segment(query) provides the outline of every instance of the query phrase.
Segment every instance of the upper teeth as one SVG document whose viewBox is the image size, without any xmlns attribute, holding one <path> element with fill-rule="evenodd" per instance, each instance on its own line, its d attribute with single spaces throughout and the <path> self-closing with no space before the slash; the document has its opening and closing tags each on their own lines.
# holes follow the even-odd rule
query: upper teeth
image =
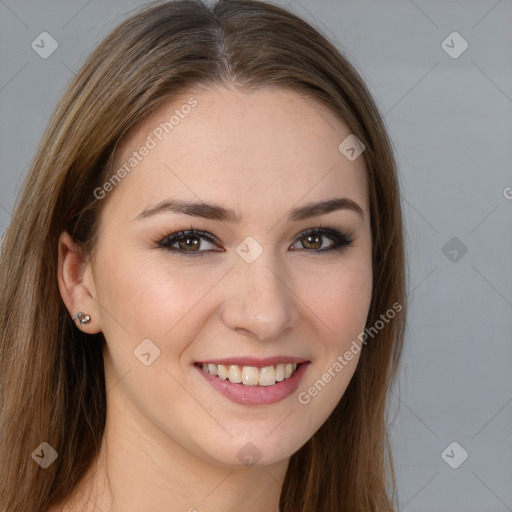
<svg viewBox="0 0 512 512">
<path fill-rule="evenodd" d="M 228 379 L 231 383 L 240 383 L 250 386 L 269 386 L 290 377 L 297 367 L 296 363 L 280 364 L 258 368 L 260 367 L 247 366 L 212 364 L 202 363 L 203 370 L 224 380 Z"/>
</svg>

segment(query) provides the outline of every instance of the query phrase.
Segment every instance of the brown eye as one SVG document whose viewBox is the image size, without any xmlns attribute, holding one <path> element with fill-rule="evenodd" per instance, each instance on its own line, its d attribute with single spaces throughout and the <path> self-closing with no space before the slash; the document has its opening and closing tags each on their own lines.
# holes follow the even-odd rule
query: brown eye
<svg viewBox="0 0 512 512">
<path fill-rule="evenodd" d="M 297 249 L 306 249 L 311 252 L 326 252 L 338 249 L 342 249 L 346 246 L 350 245 L 353 241 L 349 234 L 343 233 L 332 229 L 324 228 L 314 228 L 301 233 L 296 239 L 296 241 L 292 248 Z M 330 245 L 327 240 L 332 240 Z M 300 247 L 295 247 L 299 244 L 300 242 Z"/>
<path fill-rule="evenodd" d="M 219 246 L 220 242 L 215 236 L 209 233 L 190 229 L 192 230 L 175 232 L 165 237 L 157 242 L 158 246 L 176 254 L 186 256 L 201 256 L 205 253 L 220 252 L 224 252 Z M 294 250 L 305 250 L 308 252 L 317 253 L 328 252 L 334 250 L 341 250 L 350 245 L 353 240 L 350 234 L 340 232 L 336 230 L 328 228 L 313 228 L 303 232 L 296 238 L 296 242 L 290 247 Z"/>
<path fill-rule="evenodd" d="M 309 249 L 317 250 L 321 249 L 322 245 L 322 236 L 320 235 L 309 235 L 305 237 L 304 237 L 301 242 L 303 247 Z"/>
<path fill-rule="evenodd" d="M 201 243 L 198 237 L 195 238 L 183 238 L 181 239 L 177 242 L 180 250 L 188 250 L 197 251 L 199 248 Z"/>
<path fill-rule="evenodd" d="M 200 255 L 205 252 L 219 252 L 216 238 L 211 234 L 194 230 L 182 231 L 173 233 L 165 237 L 157 243 L 159 246 L 175 253 L 186 255 Z"/>
</svg>

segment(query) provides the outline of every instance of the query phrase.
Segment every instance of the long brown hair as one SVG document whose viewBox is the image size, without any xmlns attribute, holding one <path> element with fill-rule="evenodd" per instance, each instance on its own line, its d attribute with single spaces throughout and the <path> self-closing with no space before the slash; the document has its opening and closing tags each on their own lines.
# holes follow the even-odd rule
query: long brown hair
<svg viewBox="0 0 512 512">
<path fill-rule="evenodd" d="M 406 304 L 403 225 L 396 165 L 383 121 L 361 77 L 339 51 L 309 24 L 282 8 L 253 0 L 220 0 L 211 6 L 198 0 L 179 0 L 145 8 L 112 31 L 88 59 L 62 98 L 37 151 L 2 243 L 0 274 L 0 462 L 0 509 L 4 512 L 44 511 L 70 497 L 98 454 L 106 418 L 106 399 L 102 351 L 105 341 L 101 333 L 92 337 L 75 328 L 61 299 L 57 284 L 57 240 L 65 229 L 88 251 L 93 248 L 103 201 L 96 201 L 93 190 L 105 183 L 113 171 L 111 163 L 116 146 L 131 129 L 170 98 L 196 86 L 229 84 L 243 90 L 272 86 L 295 90 L 332 109 L 365 145 L 364 157 L 368 176 L 372 235 L 373 293 L 366 326 L 372 326 L 397 302 L 403 310 L 363 347 L 355 374 L 334 412 L 308 442 L 291 457 L 280 498 L 281 512 L 370 511 L 388 512 L 396 509 L 396 488 L 388 436 L 388 389 L 396 375 L 404 337 Z M 58 461 L 44 470 L 32 460 L 31 453 L 43 442 L 47 442 L 58 452 Z"/>
</svg>

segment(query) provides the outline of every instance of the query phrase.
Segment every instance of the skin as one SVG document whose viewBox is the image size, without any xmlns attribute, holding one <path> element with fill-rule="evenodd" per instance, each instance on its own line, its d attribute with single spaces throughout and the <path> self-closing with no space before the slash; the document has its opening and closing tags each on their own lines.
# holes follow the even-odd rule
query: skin
<svg viewBox="0 0 512 512">
<path fill-rule="evenodd" d="M 298 394 L 306 390 L 343 355 L 364 328 L 372 293 L 371 234 L 366 171 L 362 157 L 350 162 L 337 147 L 351 132 L 337 116 L 316 101 L 289 90 L 270 88 L 248 93 L 221 87 L 193 91 L 165 105 L 132 132 L 119 149 L 116 165 L 121 166 L 173 112 L 193 96 L 199 103 L 104 199 L 98 243 L 90 257 L 84 257 L 66 232 L 59 240 L 59 288 L 71 316 L 80 310 L 92 316 L 89 324 L 77 327 L 88 333 L 103 331 L 107 344 L 104 352 L 108 409 L 105 433 L 98 460 L 71 501 L 55 510 L 81 510 L 124 511 L 238 511 L 279 511 L 279 498 L 289 459 L 326 420 L 343 394 L 355 370 L 359 353 L 306 405 L 299 403 Z M 275 404 L 255 407 L 233 403 L 210 386 L 192 364 L 197 361 L 233 356 L 265 357 L 290 354 L 311 361 L 297 392 Z M 237 224 L 167 212 L 134 221 L 141 212 L 170 197 L 215 203 L 235 210 L 244 220 Z M 222 242 L 217 246 L 203 239 L 199 257 L 188 257 L 158 246 L 157 241 L 174 232 L 192 227 L 215 235 Z M 335 197 L 349 198 L 361 207 L 364 215 L 345 209 L 291 223 L 286 217 L 292 208 Z M 351 233 L 353 241 L 341 251 L 314 252 L 321 245 L 307 245 L 307 235 L 297 238 L 304 230 L 322 226 Z M 160 349 L 160 355 L 147 367 L 134 356 L 134 349 L 147 337 Z M 235 250 L 248 235 L 254 238 L 264 251 L 254 262 L 246 263 Z M 255 445 L 262 456 L 254 466 L 245 466 L 236 454 L 248 441 Z M 320 240 L 322 249 L 334 241 L 325 234 Z"/>
</svg>

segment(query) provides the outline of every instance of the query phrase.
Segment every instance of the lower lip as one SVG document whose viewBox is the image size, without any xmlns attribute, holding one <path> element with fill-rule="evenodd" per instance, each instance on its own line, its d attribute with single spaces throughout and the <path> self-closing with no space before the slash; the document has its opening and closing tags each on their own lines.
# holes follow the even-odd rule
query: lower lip
<svg viewBox="0 0 512 512">
<path fill-rule="evenodd" d="M 270 386 L 247 386 L 243 384 L 232 383 L 228 379 L 224 380 L 216 376 L 213 376 L 205 371 L 200 366 L 195 366 L 200 373 L 212 386 L 216 390 L 225 396 L 230 400 L 241 405 L 249 405 L 253 406 L 274 404 L 290 396 L 297 388 L 307 369 L 309 363 L 302 363 L 292 376 L 282 381 Z"/>
</svg>

